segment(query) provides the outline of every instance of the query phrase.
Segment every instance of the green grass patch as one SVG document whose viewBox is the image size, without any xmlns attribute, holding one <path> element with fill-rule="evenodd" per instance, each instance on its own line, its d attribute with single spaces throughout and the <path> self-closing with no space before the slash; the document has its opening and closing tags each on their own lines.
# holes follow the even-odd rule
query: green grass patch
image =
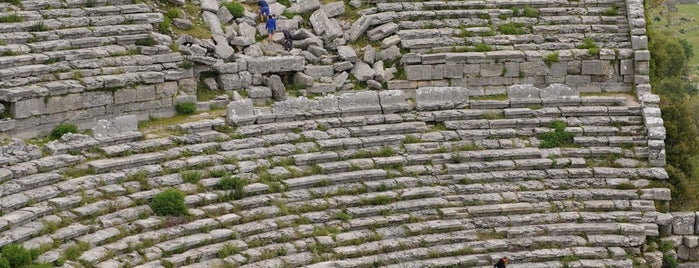
<svg viewBox="0 0 699 268">
<path fill-rule="evenodd" d="M 476 52 L 485 52 L 492 51 L 492 47 L 490 45 L 483 43 L 479 43 L 475 45 L 474 48 Z"/>
<path fill-rule="evenodd" d="M 539 12 L 537 9 L 532 8 L 528 6 L 527 6 L 523 9 L 522 14 L 523 16 L 528 17 L 537 17 Z"/>
<path fill-rule="evenodd" d="M 506 94 L 497 94 L 493 95 L 477 96 L 470 97 L 470 100 L 477 100 L 475 101 L 484 100 L 492 100 L 503 101 L 508 100 L 508 95 Z"/>
<path fill-rule="evenodd" d="M 548 67 L 551 67 L 552 64 L 556 62 L 559 62 L 559 56 L 558 52 L 554 52 L 554 53 L 549 54 L 544 57 L 544 61 Z"/>
<path fill-rule="evenodd" d="M 0 17 L 0 23 L 11 23 L 22 22 L 24 18 L 15 14 L 11 14 L 6 16 Z"/>
<path fill-rule="evenodd" d="M 527 33 L 523 23 L 520 23 L 511 22 L 507 23 L 498 25 L 498 30 L 502 33 L 508 35 L 520 35 L 525 34 Z"/>
</svg>

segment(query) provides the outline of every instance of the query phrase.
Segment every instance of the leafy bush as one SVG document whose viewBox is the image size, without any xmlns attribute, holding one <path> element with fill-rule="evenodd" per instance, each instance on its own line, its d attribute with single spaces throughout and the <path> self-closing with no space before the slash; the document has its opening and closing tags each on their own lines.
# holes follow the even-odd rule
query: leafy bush
<svg viewBox="0 0 699 268">
<path fill-rule="evenodd" d="M 187 208 L 184 199 L 185 195 L 181 192 L 175 189 L 171 188 L 156 195 L 152 200 L 150 206 L 153 211 L 156 215 L 165 216 L 176 216 L 187 215 Z"/>
<path fill-rule="evenodd" d="M 547 132 L 539 134 L 538 137 L 541 141 L 540 148 L 551 148 L 560 147 L 566 144 L 571 144 L 573 141 L 574 134 L 570 132 L 565 131 L 566 125 L 563 121 L 556 120 L 550 123 L 549 127 L 555 130 L 552 132 Z"/>
<path fill-rule="evenodd" d="M 21 267 L 29 264 L 33 261 L 31 260 L 37 258 L 39 254 L 26 250 L 22 245 L 16 244 L 11 244 L 2 248 L 0 251 L 2 257 L 0 259 L 5 260 L 0 262 L 5 263 L 5 262 L 11 267 Z"/>
<path fill-rule="evenodd" d="M 222 5 L 227 8 L 234 18 L 240 18 L 244 16 L 244 11 L 245 11 L 244 7 L 240 4 L 236 2 L 226 2 L 228 3 L 223 3 Z"/>
<path fill-rule="evenodd" d="M 596 48 L 598 47 L 594 39 L 588 37 L 584 39 L 582 44 L 577 46 L 576 48 L 581 49 L 585 49 Z"/>
<path fill-rule="evenodd" d="M 179 114 L 186 115 L 191 115 L 196 113 L 196 106 L 194 103 L 190 102 L 182 102 L 184 103 L 180 103 L 176 104 L 175 108 L 177 113 Z"/>
<path fill-rule="evenodd" d="M 223 177 L 219 182 L 214 188 L 218 190 L 227 190 L 232 192 L 228 196 L 234 199 L 239 199 L 244 197 L 244 188 L 246 184 L 246 181 L 240 178 L 228 175 Z"/>
<path fill-rule="evenodd" d="M 24 18 L 15 14 L 11 14 L 3 17 L 0 17 L 0 23 L 9 23 L 22 22 Z"/>
<path fill-rule="evenodd" d="M 63 124 L 60 124 L 53 128 L 50 135 L 52 139 L 60 139 L 64 134 L 69 133 L 77 133 L 78 131 L 78 127 L 74 124 L 67 123 Z"/>
</svg>

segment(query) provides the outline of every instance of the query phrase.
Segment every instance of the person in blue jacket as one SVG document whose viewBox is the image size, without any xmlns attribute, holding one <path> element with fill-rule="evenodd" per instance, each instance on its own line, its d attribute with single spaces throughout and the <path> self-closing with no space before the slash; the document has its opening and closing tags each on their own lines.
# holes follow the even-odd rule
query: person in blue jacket
<svg viewBox="0 0 699 268">
<path fill-rule="evenodd" d="M 261 22 L 265 20 L 264 19 L 270 15 L 270 11 L 268 3 L 264 0 L 259 0 L 258 3 L 257 3 L 260 8 L 260 13 L 259 11 L 260 16 L 260 20 Z"/>
<path fill-rule="evenodd" d="M 276 30 L 276 20 L 274 15 L 269 15 L 266 24 L 266 28 L 268 32 L 269 37 L 269 41 L 272 42 L 273 40 L 273 35 Z"/>
</svg>

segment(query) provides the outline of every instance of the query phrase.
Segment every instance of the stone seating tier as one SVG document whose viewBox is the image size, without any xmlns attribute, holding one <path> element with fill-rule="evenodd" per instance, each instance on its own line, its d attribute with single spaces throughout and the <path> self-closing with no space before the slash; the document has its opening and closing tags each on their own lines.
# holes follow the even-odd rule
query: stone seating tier
<svg viewBox="0 0 699 268">
<path fill-rule="evenodd" d="M 177 136 L 101 145 L 104 156 L 88 159 L 63 153 L 1 168 L 4 173 L 0 241 L 18 241 L 31 248 L 51 244 L 57 238 L 94 245 L 79 258 L 100 268 L 112 265 L 150 266 L 168 263 L 193 266 L 225 261 L 248 266 L 280 264 L 311 265 L 327 260 L 348 258 L 358 263 L 376 259 L 384 265 L 403 263 L 439 263 L 445 259 L 492 258 L 490 254 L 516 255 L 520 263 L 557 261 L 563 256 L 575 256 L 576 262 L 618 264 L 622 259 L 610 259 L 606 252 L 621 247 L 637 247 L 649 236 L 658 236 L 655 203 L 669 201 L 669 190 L 649 187 L 650 181 L 668 178 L 662 169 L 647 167 L 642 110 L 618 97 L 584 97 L 559 103 L 570 106 L 509 108 L 522 102 L 514 99 L 505 101 L 469 100 L 471 108 L 352 116 L 291 114 L 301 120 L 258 124 L 226 130 L 221 119 L 176 125 Z M 187 194 L 185 201 L 192 216 L 182 223 L 168 223 L 166 219 L 152 215 L 147 202 L 165 187 L 176 187 Z M 548 123 L 557 119 L 565 121 L 578 142 L 588 144 L 592 139 L 598 147 L 540 149 L 535 134 L 548 131 Z M 214 170 L 225 170 L 248 179 L 247 197 L 233 201 L 220 200 L 229 192 L 213 189 L 221 179 L 212 175 Z M 616 168 L 614 163 L 601 161 L 611 154 L 640 163 L 632 167 Z M 54 262 L 71 243 L 44 252 L 40 259 Z M 196 170 L 204 175 L 197 184 L 185 182 L 182 173 Z M 223 258 L 217 254 L 229 242 L 237 245 L 239 252 Z M 48 220 L 57 221 L 59 228 L 49 233 L 42 233 Z M 81 170 L 94 174 L 63 180 L 66 175 Z M 590 227 L 584 230 L 561 228 L 571 223 Z M 416 107 L 425 107 L 422 93 L 418 94 Z M 49 145 L 57 153 L 74 149 Z M 454 238 L 444 245 L 444 234 Z M 339 213 L 347 214 L 347 219 L 337 219 Z M 32 190 L 28 185 L 44 185 Z"/>
</svg>

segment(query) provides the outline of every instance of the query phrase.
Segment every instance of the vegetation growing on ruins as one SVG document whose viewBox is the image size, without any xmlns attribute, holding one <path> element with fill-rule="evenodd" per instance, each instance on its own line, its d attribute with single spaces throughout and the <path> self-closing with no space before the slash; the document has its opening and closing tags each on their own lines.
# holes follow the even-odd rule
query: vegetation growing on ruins
<svg viewBox="0 0 699 268">
<path fill-rule="evenodd" d="M 16 244 L 11 244 L 3 247 L 0 251 L 1 256 L 0 259 L 0 268 L 16 268 L 27 267 L 31 264 L 32 260 L 36 259 L 39 254 L 39 250 L 29 250 L 25 249 L 22 245 Z"/>
<path fill-rule="evenodd" d="M 163 216 L 178 216 L 187 215 L 187 207 L 184 201 L 185 194 L 178 190 L 170 188 L 156 195 L 153 198 L 150 205 L 151 208 L 156 215 Z"/>
<path fill-rule="evenodd" d="M 78 127 L 74 124 L 67 123 L 63 124 L 60 124 L 53 128 L 50 135 L 52 139 L 60 139 L 64 134 L 69 133 L 77 133 L 78 131 Z"/>
<path fill-rule="evenodd" d="M 554 131 L 542 133 L 537 136 L 541 141 L 540 148 L 552 148 L 564 146 L 573 142 L 573 133 L 565 131 L 566 125 L 563 121 L 557 120 L 550 123 L 549 127 L 554 129 Z"/>
<path fill-rule="evenodd" d="M 233 1 L 229 2 L 225 2 L 221 4 L 225 7 L 226 7 L 231 14 L 234 18 L 240 18 L 244 16 L 244 13 L 245 9 L 240 3 Z"/>
<path fill-rule="evenodd" d="M 175 109 L 178 114 L 185 115 L 192 115 L 196 113 L 196 106 L 194 103 L 190 102 L 184 102 L 182 103 L 178 103 L 175 107 Z"/>
<path fill-rule="evenodd" d="M 681 42 L 678 38 L 674 37 L 672 32 L 662 30 L 653 25 L 652 21 L 648 20 L 649 49 L 652 55 L 650 69 L 651 82 L 653 89 L 661 98 L 661 107 L 667 136 L 665 141 L 667 162 L 666 169 L 670 178 L 668 187 L 672 190 L 672 201 L 670 207 L 673 211 L 683 210 L 694 211 L 699 209 L 699 183 L 697 165 L 699 158 L 699 144 L 697 126 L 699 115 L 691 112 L 697 108 L 693 105 L 692 96 L 696 94 L 696 88 L 684 80 L 688 72 L 688 61 L 693 55 L 691 48 L 686 42 Z M 648 5 L 653 7 L 655 2 L 649 0 Z"/>
</svg>

